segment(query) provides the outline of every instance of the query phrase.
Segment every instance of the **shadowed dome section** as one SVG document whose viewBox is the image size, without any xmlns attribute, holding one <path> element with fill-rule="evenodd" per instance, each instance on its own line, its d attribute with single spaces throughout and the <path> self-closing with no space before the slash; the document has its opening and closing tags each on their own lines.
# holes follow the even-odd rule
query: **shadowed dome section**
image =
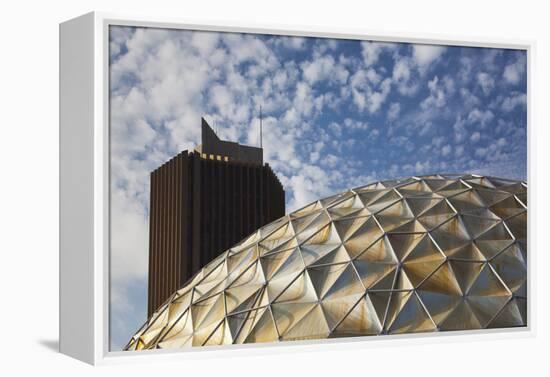
<svg viewBox="0 0 550 377">
<path fill-rule="evenodd" d="M 526 326 L 527 283 L 527 186 L 525 182 L 474 175 L 434 175 L 378 182 L 314 202 L 261 228 L 208 264 L 161 306 L 132 338 L 125 349 L 133 350 L 265 342 L 406 333 Z"/>
</svg>

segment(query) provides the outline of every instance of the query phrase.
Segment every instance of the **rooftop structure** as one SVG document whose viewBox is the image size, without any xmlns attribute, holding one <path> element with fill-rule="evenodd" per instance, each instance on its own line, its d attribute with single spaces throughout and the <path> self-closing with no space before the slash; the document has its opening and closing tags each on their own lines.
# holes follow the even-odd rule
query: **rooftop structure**
<svg viewBox="0 0 550 377">
<path fill-rule="evenodd" d="M 202 143 L 194 149 L 198 152 L 205 158 L 222 158 L 227 161 L 235 161 L 263 165 L 263 149 L 257 147 L 242 145 L 235 142 L 221 140 L 212 129 L 203 117 L 201 120 L 201 129 L 202 127 L 201 139 Z"/>
</svg>

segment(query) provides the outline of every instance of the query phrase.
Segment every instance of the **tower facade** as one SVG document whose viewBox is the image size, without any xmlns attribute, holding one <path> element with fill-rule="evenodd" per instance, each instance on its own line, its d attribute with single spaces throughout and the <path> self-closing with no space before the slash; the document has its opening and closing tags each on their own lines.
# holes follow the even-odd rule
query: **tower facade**
<svg viewBox="0 0 550 377">
<path fill-rule="evenodd" d="M 172 293 L 215 257 L 257 229 L 285 214 L 285 193 L 281 184 L 269 165 L 263 163 L 263 149 L 220 140 L 204 119 L 202 119 L 202 143 L 193 151 L 183 151 L 152 172 L 150 179 L 149 268 L 148 281 L 148 317 L 167 300 Z"/>
</svg>

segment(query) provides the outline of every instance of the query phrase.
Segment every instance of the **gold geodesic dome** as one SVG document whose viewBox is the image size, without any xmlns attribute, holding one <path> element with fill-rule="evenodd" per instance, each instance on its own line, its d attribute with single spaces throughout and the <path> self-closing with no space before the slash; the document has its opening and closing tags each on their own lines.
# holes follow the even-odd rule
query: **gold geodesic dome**
<svg viewBox="0 0 550 377">
<path fill-rule="evenodd" d="M 527 186 L 524 182 L 474 175 L 435 175 L 379 182 L 345 192 L 313 203 L 265 226 L 209 263 L 190 281 L 170 297 L 152 316 L 124 348 L 132 350 L 232 344 L 421 332 L 525 326 L 527 301 Z"/>
</svg>

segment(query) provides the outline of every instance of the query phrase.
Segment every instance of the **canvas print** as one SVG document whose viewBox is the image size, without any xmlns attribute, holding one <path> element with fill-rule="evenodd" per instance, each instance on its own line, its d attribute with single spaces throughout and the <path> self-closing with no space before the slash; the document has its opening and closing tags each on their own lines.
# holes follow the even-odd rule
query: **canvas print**
<svg viewBox="0 0 550 377">
<path fill-rule="evenodd" d="M 527 327 L 527 52 L 519 49 L 471 47 L 124 26 L 109 26 L 110 239 L 110 349 L 132 351 L 279 342 L 520 327 Z"/>
</svg>

